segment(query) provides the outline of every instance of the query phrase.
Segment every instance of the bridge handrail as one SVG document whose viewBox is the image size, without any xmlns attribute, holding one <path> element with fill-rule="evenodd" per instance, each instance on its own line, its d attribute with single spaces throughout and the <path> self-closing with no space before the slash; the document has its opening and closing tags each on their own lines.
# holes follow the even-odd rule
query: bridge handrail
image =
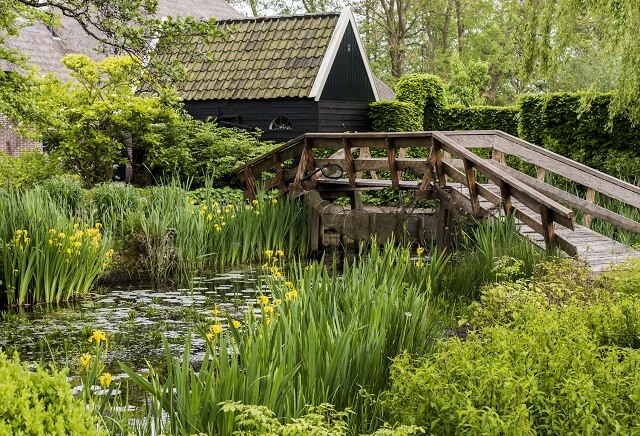
<svg viewBox="0 0 640 436">
<path fill-rule="evenodd" d="M 474 213 L 480 215 L 479 194 L 495 204 L 495 198 L 488 198 L 493 195 L 476 182 L 474 170 L 479 171 L 500 187 L 503 206 L 509 212 L 514 210 L 510 200 L 512 196 L 531 209 L 540 214 L 542 223 L 538 223 L 518 210 L 520 218 L 526 218 L 531 227 L 543 236 L 547 247 L 555 246 L 560 241 L 555 234 L 554 222 L 573 230 L 573 218 L 574 212 L 545 195 L 540 193 L 513 177 L 491 162 L 475 154 L 442 133 L 433 132 L 434 144 L 430 158 L 438 176 L 438 182 L 440 186 L 446 186 L 446 175 L 454 175 L 450 170 L 457 171 L 442 161 L 441 150 L 455 155 L 463 159 L 465 175 L 460 174 L 468 189 Z M 562 248 L 570 252 L 576 249 L 572 246 L 567 245 Z M 433 174 L 426 173 L 424 183 L 430 178 L 435 178 Z"/>
</svg>

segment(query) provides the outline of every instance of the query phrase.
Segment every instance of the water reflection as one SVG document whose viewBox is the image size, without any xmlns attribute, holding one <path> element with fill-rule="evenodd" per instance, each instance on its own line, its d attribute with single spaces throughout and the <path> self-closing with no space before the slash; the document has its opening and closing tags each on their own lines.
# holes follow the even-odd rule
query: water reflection
<svg viewBox="0 0 640 436">
<path fill-rule="evenodd" d="M 191 289 L 155 290 L 148 287 L 124 287 L 104 288 L 90 299 L 64 305 L 14 309 L 2 313 L 2 321 L 0 329 L 0 346 L 10 352 L 17 351 L 22 359 L 27 361 L 54 362 L 58 365 L 72 365 L 88 347 L 87 339 L 96 328 L 111 334 L 106 368 L 119 373 L 118 360 L 138 370 L 146 366 L 146 360 L 153 362 L 165 359 L 161 339 L 166 336 L 173 356 L 182 354 L 186 333 L 200 325 L 217 321 L 226 324 L 228 316 L 240 319 L 248 308 L 253 307 L 257 295 L 267 290 L 260 284 L 260 271 L 255 269 L 238 269 L 219 274 L 194 278 Z M 193 356 L 196 360 L 202 356 L 205 344 L 198 334 L 193 337 Z M 220 312 L 217 318 L 211 311 L 215 306 Z"/>
</svg>

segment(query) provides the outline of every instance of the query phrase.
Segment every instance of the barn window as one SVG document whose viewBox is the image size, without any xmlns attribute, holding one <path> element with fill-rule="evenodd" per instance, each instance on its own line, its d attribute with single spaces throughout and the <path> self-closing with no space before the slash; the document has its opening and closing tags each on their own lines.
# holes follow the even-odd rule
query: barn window
<svg viewBox="0 0 640 436">
<path fill-rule="evenodd" d="M 276 116 L 271 122 L 269 126 L 270 131 L 271 130 L 290 130 L 294 127 L 293 126 L 291 122 L 288 117 L 282 116 Z"/>
</svg>

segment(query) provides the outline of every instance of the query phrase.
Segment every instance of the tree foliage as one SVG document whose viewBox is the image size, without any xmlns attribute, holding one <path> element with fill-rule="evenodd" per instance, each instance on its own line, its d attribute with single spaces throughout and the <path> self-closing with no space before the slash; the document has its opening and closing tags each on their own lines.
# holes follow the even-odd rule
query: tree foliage
<svg viewBox="0 0 640 436">
<path fill-rule="evenodd" d="M 136 59 L 127 56 L 107 58 L 96 62 L 83 55 L 67 55 L 62 61 L 76 81 L 62 82 L 51 76 L 39 82 L 43 90 L 40 104 L 47 109 L 53 116 L 49 123 L 38 127 L 50 152 L 61 159 L 67 169 L 79 173 L 88 185 L 112 180 L 114 165 L 127 162 L 128 149 L 148 148 L 163 140 L 159 127 L 179 123 L 182 116 L 175 106 L 176 100 L 169 94 L 160 97 L 136 94 L 141 75 L 141 65 Z"/>
<path fill-rule="evenodd" d="M 528 0 L 524 3 L 528 18 L 526 30 L 525 61 L 526 72 L 530 74 L 539 68 L 552 74 L 559 69 L 566 54 L 570 49 L 582 43 L 585 33 L 590 32 L 599 35 L 601 52 L 607 61 L 609 70 L 614 72 L 615 81 L 614 85 L 615 95 L 612 108 L 615 114 L 624 111 L 636 122 L 640 122 L 640 106 L 636 103 L 640 97 L 640 34 L 637 30 L 640 26 L 640 2 L 633 0 L 610 1 L 604 0 Z"/>
<path fill-rule="evenodd" d="M 97 47 L 107 55 L 127 55 L 145 64 L 145 80 L 162 86 L 183 73 L 180 63 L 159 63 L 151 53 L 164 53 L 172 50 L 177 46 L 189 46 L 196 55 L 206 56 L 190 43 L 192 36 L 198 35 L 208 40 L 219 38 L 223 34 L 216 24 L 215 19 L 204 20 L 191 17 L 175 17 L 159 18 L 154 15 L 157 8 L 157 0 L 142 0 L 133 2 L 125 0 L 0 0 L 0 59 L 16 67 L 25 67 L 27 60 L 23 53 L 11 48 L 5 44 L 9 38 L 19 35 L 22 30 L 36 21 L 55 28 L 60 25 L 60 20 L 62 16 L 75 20 L 85 32 L 96 40 Z M 0 96 L 8 94 L 11 89 L 1 89 L 6 83 L 0 83 Z"/>
</svg>

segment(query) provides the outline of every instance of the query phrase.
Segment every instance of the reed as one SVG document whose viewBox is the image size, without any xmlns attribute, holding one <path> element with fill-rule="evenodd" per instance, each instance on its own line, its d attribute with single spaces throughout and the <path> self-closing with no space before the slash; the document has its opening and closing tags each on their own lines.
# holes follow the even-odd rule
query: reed
<svg viewBox="0 0 640 436">
<path fill-rule="evenodd" d="M 268 286 L 271 293 L 262 295 L 242 320 L 214 318 L 208 330 L 200 332 L 207 339 L 207 349 L 202 366 L 196 371 L 190 364 L 190 339 L 181 360 L 175 362 L 166 347 L 166 369 L 148 368 L 152 376 L 148 379 L 123 366 L 133 382 L 147 392 L 166 413 L 169 420 L 164 424 L 157 410 L 148 418 L 155 422 L 159 430 L 176 434 L 232 434 L 235 425 L 233 414 L 221 413 L 222 402 L 239 401 L 244 404 L 266 406 L 279 417 L 294 418 L 302 416 L 307 405 L 332 404 L 339 410 L 350 408 L 359 412 L 350 420 L 353 431 L 368 431 L 381 424 L 375 420 L 374 397 L 388 386 L 390 359 L 404 351 L 424 356 L 441 335 L 444 327 L 451 319 L 451 314 L 430 301 L 428 281 L 414 282 L 409 278 L 416 275 L 416 265 L 407 248 L 398 249 L 390 245 L 381 250 L 374 246 L 368 257 L 343 266 L 342 276 L 337 278 L 337 266 L 327 267 L 314 264 L 307 267 L 294 263 L 290 282 L 282 275 L 284 253 L 268 250 L 266 258 L 269 273 Z"/>
<path fill-rule="evenodd" d="M 307 247 L 307 212 L 296 200 L 271 198 L 262 192 L 251 204 L 222 204 L 217 201 L 211 188 L 201 189 L 203 198 L 199 203 L 189 199 L 186 191 L 175 185 L 151 188 L 148 192 L 146 203 L 134 220 L 135 238 L 142 245 L 147 266 L 157 283 L 172 281 L 184 281 L 197 271 L 222 267 L 226 265 L 246 263 L 255 260 L 255 253 L 260 253 L 269 247 L 286 250 L 288 257 L 305 255 Z"/>
<path fill-rule="evenodd" d="M 519 264 L 518 271 L 520 276 L 527 277 L 531 275 L 535 266 L 546 258 L 555 254 L 541 250 L 532 243 L 519 235 L 515 219 L 512 215 L 497 217 L 491 220 L 481 222 L 463 233 L 461 250 L 453 254 L 452 261 L 448 263 L 440 281 L 434 287 L 434 294 L 444 298 L 451 303 L 461 302 L 467 304 L 477 299 L 483 286 L 500 280 L 505 274 L 505 269 L 515 262 Z"/>
<path fill-rule="evenodd" d="M 20 305 L 40 303 L 56 303 L 82 297 L 87 294 L 104 269 L 110 262 L 113 251 L 109 249 L 110 240 L 101 233 L 100 224 L 76 219 L 68 209 L 56 205 L 47 191 L 37 188 L 25 191 L 15 191 L 0 199 L 0 244 L 1 274 L 0 297 L 3 303 L 9 305 Z"/>
</svg>

